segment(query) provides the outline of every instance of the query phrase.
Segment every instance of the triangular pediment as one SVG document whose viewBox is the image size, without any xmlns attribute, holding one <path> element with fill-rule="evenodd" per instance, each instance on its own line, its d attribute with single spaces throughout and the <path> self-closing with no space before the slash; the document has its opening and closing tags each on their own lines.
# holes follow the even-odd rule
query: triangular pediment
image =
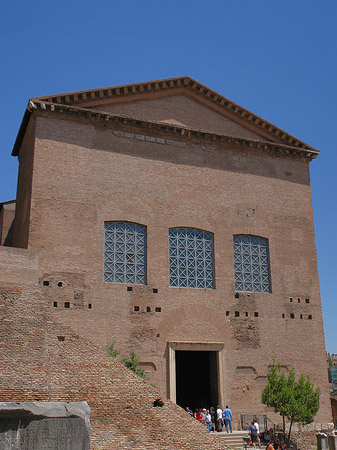
<svg viewBox="0 0 337 450">
<path fill-rule="evenodd" d="M 77 92 L 40 97 L 31 99 L 61 105 L 74 106 L 108 113 L 143 119 L 150 121 L 163 122 L 237 137 L 277 143 L 301 149 L 317 150 L 232 101 L 189 77 L 177 77 L 168 79 L 145 82 Z"/>
<path fill-rule="evenodd" d="M 251 139 L 261 139 L 261 133 L 257 133 L 255 129 L 250 129 L 238 122 L 228 115 L 223 114 L 219 107 L 219 110 L 198 97 L 191 96 L 189 92 L 182 91 L 173 93 L 170 95 L 148 95 L 141 98 L 132 98 L 127 101 L 118 99 L 114 101 L 88 105 L 91 109 L 106 113 L 145 119 L 145 120 L 161 122 L 188 127 L 195 129 L 205 130 L 215 133 Z"/>
</svg>

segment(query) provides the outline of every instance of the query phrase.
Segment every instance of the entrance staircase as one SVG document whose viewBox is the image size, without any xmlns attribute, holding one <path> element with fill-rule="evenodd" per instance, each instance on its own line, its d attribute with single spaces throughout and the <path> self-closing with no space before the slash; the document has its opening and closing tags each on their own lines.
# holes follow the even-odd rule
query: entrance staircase
<svg viewBox="0 0 337 450">
<path fill-rule="evenodd" d="M 248 434 L 248 431 L 243 430 L 237 431 L 233 430 L 232 434 L 225 431 L 219 432 L 213 432 L 211 433 L 219 437 L 219 439 L 222 439 L 226 445 L 233 448 L 234 449 L 245 449 L 244 445 L 243 436 Z"/>
</svg>

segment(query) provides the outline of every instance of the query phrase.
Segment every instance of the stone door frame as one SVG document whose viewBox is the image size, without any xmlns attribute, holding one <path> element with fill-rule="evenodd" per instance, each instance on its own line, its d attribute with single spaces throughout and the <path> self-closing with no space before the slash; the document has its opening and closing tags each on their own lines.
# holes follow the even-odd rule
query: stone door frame
<svg viewBox="0 0 337 450">
<path fill-rule="evenodd" d="M 169 387 L 169 399 L 175 403 L 176 403 L 176 364 L 175 351 L 208 351 L 217 353 L 218 395 L 218 404 L 222 405 L 224 400 L 225 386 L 225 381 L 224 377 L 225 371 L 225 344 L 221 342 L 200 342 L 178 341 L 169 341 L 168 346 Z"/>
</svg>

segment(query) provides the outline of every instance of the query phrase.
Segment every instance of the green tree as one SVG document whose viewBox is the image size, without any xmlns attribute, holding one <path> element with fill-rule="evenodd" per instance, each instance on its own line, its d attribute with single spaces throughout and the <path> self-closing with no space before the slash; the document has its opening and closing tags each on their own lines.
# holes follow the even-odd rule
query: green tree
<svg viewBox="0 0 337 450">
<path fill-rule="evenodd" d="M 294 422 L 305 424 L 312 423 L 319 409 L 319 405 L 320 391 L 318 387 L 315 391 L 308 377 L 301 374 L 298 381 L 296 380 L 294 367 L 289 372 L 287 377 L 282 370 L 280 363 L 274 363 L 268 372 L 267 377 L 267 382 L 261 394 L 262 401 L 266 406 L 275 408 L 273 410 L 281 415 L 283 423 L 283 432 L 286 437 L 285 424 L 286 418 L 290 422 L 287 443 L 289 444 L 292 426 Z"/>
</svg>

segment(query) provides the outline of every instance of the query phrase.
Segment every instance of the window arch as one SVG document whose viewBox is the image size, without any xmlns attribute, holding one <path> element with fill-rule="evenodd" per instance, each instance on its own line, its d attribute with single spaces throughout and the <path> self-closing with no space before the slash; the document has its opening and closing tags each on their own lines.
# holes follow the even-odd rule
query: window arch
<svg viewBox="0 0 337 450">
<path fill-rule="evenodd" d="M 214 288 L 214 254 L 213 233 L 191 228 L 169 228 L 169 274 L 170 286 L 180 287 L 201 288 Z"/>
<path fill-rule="evenodd" d="M 235 287 L 236 291 L 253 292 L 271 292 L 269 253 L 268 240 L 264 238 L 250 235 L 233 235 L 234 253 Z"/>
<path fill-rule="evenodd" d="M 146 284 L 146 227 L 138 224 L 126 222 L 113 221 L 104 223 L 104 272 L 103 277 L 105 282 L 135 284 Z"/>
</svg>

